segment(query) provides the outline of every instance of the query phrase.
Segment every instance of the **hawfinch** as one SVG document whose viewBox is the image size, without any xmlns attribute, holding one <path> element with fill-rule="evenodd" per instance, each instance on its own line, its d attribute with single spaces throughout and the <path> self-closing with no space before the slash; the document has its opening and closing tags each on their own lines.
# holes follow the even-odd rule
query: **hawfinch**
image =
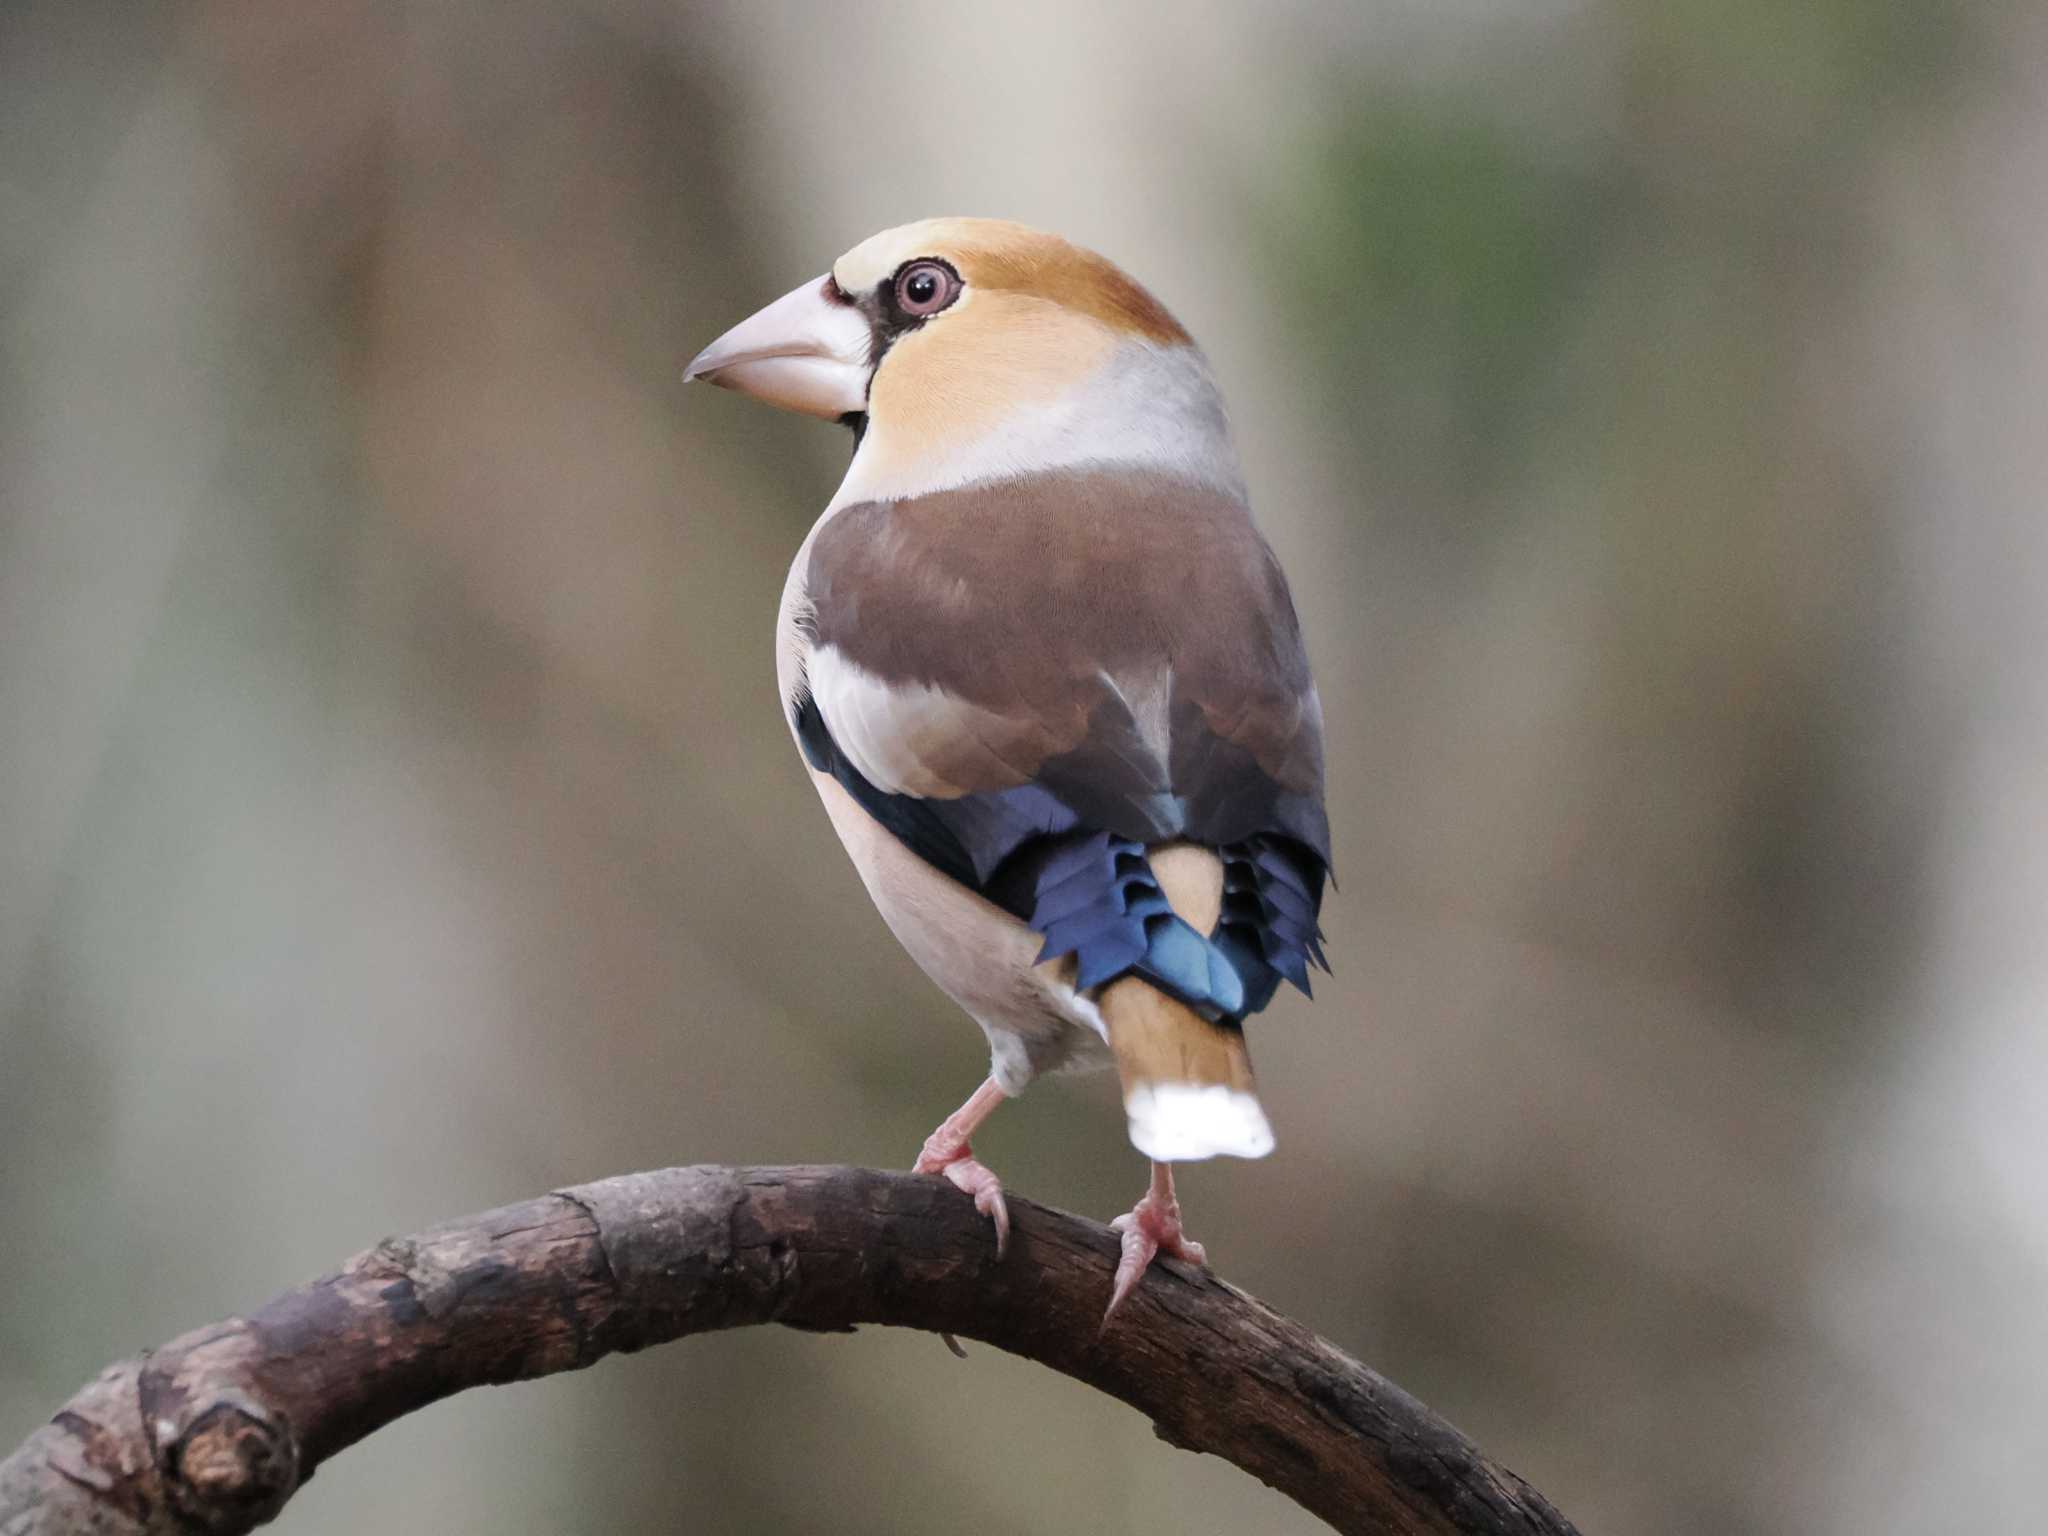
<svg viewBox="0 0 2048 1536">
<path fill-rule="evenodd" d="M 1200 1265 L 1205 1254 L 1183 1231 L 1169 1164 L 1219 1155 L 1263 1157 L 1274 1139 L 1254 1086 L 1243 1026 L 1285 980 L 1307 993 L 1310 964 L 1324 965 L 1317 919 L 1329 858 L 1320 707 L 1285 578 L 1252 519 L 1217 384 L 1189 335 L 1147 291 L 1103 257 L 1011 222 L 956 218 L 915 223 L 877 235 L 717 339 L 685 374 L 851 427 L 855 448 L 843 482 L 795 556 L 776 627 L 781 705 L 829 816 L 885 922 L 917 962 L 982 1028 L 991 1046 L 991 1075 L 927 1140 L 913 1168 L 951 1180 L 993 1221 L 1000 1252 L 1009 1224 L 998 1177 L 973 1157 L 969 1139 L 997 1105 L 1047 1070 L 1117 1064 L 1131 1143 L 1153 1162 L 1149 1191 L 1125 1217 L 1111 1315 L 1160 1251 Z"/>
</svg>

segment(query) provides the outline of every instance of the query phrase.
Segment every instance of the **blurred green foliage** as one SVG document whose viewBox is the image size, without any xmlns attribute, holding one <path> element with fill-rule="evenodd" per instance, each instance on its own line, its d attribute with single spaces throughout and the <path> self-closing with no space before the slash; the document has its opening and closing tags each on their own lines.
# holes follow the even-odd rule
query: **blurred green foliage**
<svg viewBox="0 0 2048 1536">
<path fill-rule="evenodd" d="M 1574 304 L 1594 280 L 1597 262 L 1625 215 L 1626 181 L 1616 170 L 1578 166 L 1456 102 L 1395 97 L 1353 100 L 1331 120 L 1329 140 L 1310 146 L 1279 185 L 1289 201 L 1264 196 L 1260 227 L 1278 233 L 1270 253 L 1297 337 L 1324 379 L 1318 392 L 1331 426 L 1413 498 L 1421 482 L 1453 500 L 1496 488 L 1527 454 L 1526 435 L 1554 416 L 1544 407 Z M 1370 434 L 1355 431 L 1361 417 L 1374 423 Z"/>
</svg>

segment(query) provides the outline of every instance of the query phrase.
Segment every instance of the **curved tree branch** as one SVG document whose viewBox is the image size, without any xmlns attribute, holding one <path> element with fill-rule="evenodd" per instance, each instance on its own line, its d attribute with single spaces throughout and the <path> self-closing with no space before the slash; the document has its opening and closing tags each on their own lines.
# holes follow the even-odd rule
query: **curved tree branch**
<svg viewBox="0 0 2048 1536">
<path fill-rule="evenodd" d="M 1157 1265 L 1104 1334 L 1097 1331 L 1117 1248 L 1107 1228 L 1013 1197 L 1011 1250 L 997 1262 L 988 1223 L 945 1180 L 846 1167 L 733 1168 L 706 1166 L 629 1175 L 531 1200 L 377 1245 L 332 1274 L 102 1373 L 0 1465 L 0 1536 L 226 1536 L 269 1520 L 324 1460 L 399 1416 L 465 1388 L 552 1374 L 693 1333 L 768 1322 L 836 1332 L 864 1322 L 906 1326 L 980 1339 L 1091 1384 L 1147 1414 L 1168 1443 L 1226 1457 L 1347 1533 L 1573 1533 L 1558 1511 L 1413 1398 L 1311 1333 L 1215 1278 L 1173 1265 Z"/>
</svg>

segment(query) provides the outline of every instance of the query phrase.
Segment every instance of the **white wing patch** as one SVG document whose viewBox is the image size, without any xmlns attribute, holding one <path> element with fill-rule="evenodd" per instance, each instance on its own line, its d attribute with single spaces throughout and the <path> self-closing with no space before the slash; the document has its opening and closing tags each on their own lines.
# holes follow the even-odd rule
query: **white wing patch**
<svg viewBox="0 0 2048 1536">
<path fill-rule="evenodd" d="M 1173 680 L 1171 664 L 1163 663 L 1118 676 L 1104 669 L 1097 674 L 1106 692 L 1117 700 L 1129 714 L 1138 741 L 1158 764 L 1163 765 L 1170 760 L 1171 734 L 1169 709 Z"/>
<path fill-rule="evenodd" d="M 1015 787 L 1029 781 L 1044 758 L 1063 748 L 1041 724 L 1000 715 L 921 682 L 890 683 L 826 644 L 810 651 L 805 668 L 809 689 L 838 748 L 858 772 L 880 790 L 929 798 L 954 798 L 969 792 Z"/>
</svg>

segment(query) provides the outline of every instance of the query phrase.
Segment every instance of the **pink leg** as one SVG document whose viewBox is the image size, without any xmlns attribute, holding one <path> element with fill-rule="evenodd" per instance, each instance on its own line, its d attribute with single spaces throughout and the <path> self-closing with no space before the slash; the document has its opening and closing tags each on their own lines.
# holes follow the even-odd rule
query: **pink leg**
<svg viewBox="0 0 2048 1536">
<path fill-rule="evenodd" d="M 1207 1264 L 1203 1246 L 1185 1237 L 1169 1164 L 1153 1162 L 1150 1187 L 1131 1212 L 1115 1219 L 1110 1225 L 1122 1235 L 1122 1253 L 1115 1279 L 1112 1297 L 1103 1319 L 1105 1327 L 1138 1283 L 1155 1256 L 1160 1253 L 1197 1265 Z"/>
<path fill-rule="evenodd" d="M 918 1174 L 940 1174 L 974 1199 L 977 1210 L 993 1221 L 999 1260 L 1007 1247 L 1009 1220 L 999 1178 L 972 1156 L 970 1137 L 1006 1097 L 992 1076 L 977 1089 L 974 1094 L 927 1139 L 911 1170 Z"/>
</svg>

